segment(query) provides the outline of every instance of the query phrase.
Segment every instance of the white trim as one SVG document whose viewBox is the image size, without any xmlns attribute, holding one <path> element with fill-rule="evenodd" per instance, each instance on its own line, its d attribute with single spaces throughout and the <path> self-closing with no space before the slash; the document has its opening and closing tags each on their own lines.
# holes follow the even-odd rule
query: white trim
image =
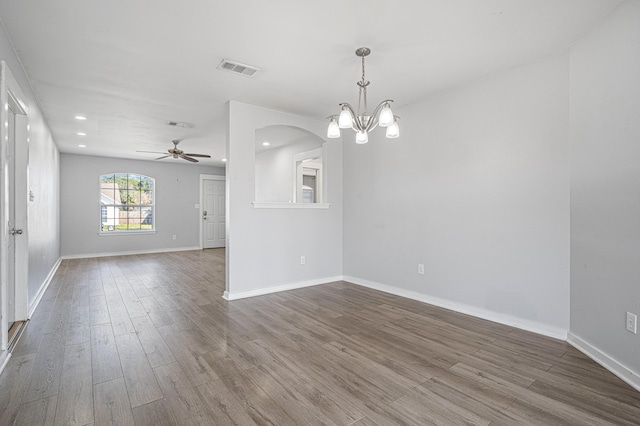
<svg viewBox="0 0 640 426">
<path fill-rule="evenodd" d="M 322 202 L 325 200 L 323 191 L 324 189 L 323 169 L 326 169 L 326 154 L 324 149 L 326 142 L 323 140 L 322 146 L 305 152 L 298 153 L 293 156 L 293 174 L 294 178 L 293 193 L 293 197 L 294 203 L 301 203 L 300 198 L 302 198 L 301 194 L 302 180 L 302 164 L 297 164 L 303 162 L 304 160 L 320 158 L 322 159 L 322 165 L 319 170 L 320 174 L 319 175 L 320 179 L 316 180 L 321 184 L 317 185 L 316 199 L 318 199 Z"/>
<path fill-rule="evenodd" d="M 48 288 L 48 287 L 56 273 L 61 263 L 62 259 L 63 258 L 59 258 L 50 271 L 45 280 L 38 291 L 34 299 L 33 303 L 29 306 L 28 315 L 28 319 L 30 319 L 35 311 L 40 301 Z"/>
<path fill-rule="evenodd" d="M 162 253 L 171 252 L 186 251 L 190 251 L 201 250 L 196 246 L 194 247 L 186 247 L 166 248 L 146 250 L 138 250 L 117 252 L 95 253 L 82 254 L 72 255 L 67 255 L 61 256 L 61 260 L 72 259 L 78 259 L 89 258 L 104 257 L 121 256 L 132 255 L 145 254 Z"/>
<path fill-rule="evenodd" d="M 274 202 L 256 202 L 252 202 L 254 208 L 259 209 L 328 209 L 331 205 L 331 203 L 296 203 Z"/>
<path fill-rule="evenodd" d="M 503 324 L 550 337 L 562 340 L 567 340 L 567 330 L 561 328 L 538 322 L 515 317 L 481 308 L 459 303 L 444 299 L 434 297 L 420 293 L 359 278 L 350 276 L 344 276 L 342 280 L 358 285 L 426 303 L 494 322 Z"/>
<path fill-rule="evenodd" d="M 640 392 L 640 375 L 605 353 L 596 347 L 577 336 L 571 332 L 569 332 L 567 342 L 625 382 Z"/>
<path fill-rule="evenodd" d="M 0 373 L 1 375 L 3 371 L 7 365 L 10 359 L 12 354 L 10 352 L 6 351 L 0 351 L 0 359 L 1 363 L 0 368 Z"/>
<path fill-rule="evenodd" d="M 155 234 L 158 232 L 155 230 L 151 230 L 145 231 L 139 230 L 141 231 L 100 231 L 96 234 L 101 237 L 106 236 L 113 236 L 134 235 Z"/>
<path fill-rule="evenodd" d="M 330 277 L 317 279 L 295 283 L 288 284 L 264 288 L 233 293 L 225 291 L 222 297 L 226 300 L 230 301 L 264 295 L 274 293 L 302 288 L 324 284 L 330 283 L 343 280 L 341 276 L 334 277 Z"/>
</svg>

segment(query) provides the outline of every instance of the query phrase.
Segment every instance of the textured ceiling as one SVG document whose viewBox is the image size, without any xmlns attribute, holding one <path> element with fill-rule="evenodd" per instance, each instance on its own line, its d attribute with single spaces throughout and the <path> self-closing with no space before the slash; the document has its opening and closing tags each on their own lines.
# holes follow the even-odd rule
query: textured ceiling
<svg viewBox="0 0 640 426">
<path fill-rule="evenodd" d="M 182 150 L 210 154 L 213 158 L 203 164 L 220 165 L 225 153 L 224 103 L 231 99 L 323 119 L 338 110 L 339 101 L 356 102 L 360 63 L 353 50 L 363 45 L 373 50 L 367 61 L 367 77 L 371 82 L 369 97 L 372 104 L 389 97 L 404 106 L 438 92 L 521 64 L 564 51 L 623 1 L 619 0 L 412 0 L 394 2 L 374 0 L 327 0 L 320 2 L 299 1 L 125 0 L 94 1 L 80 0 L 0 0 L 0 17 L 18 53 L 62 152 L 129 158 L 150 159 L 154 154 L 140 154 L 136 150 L 164 151 L 172 146 L 170 140 L 183 137 Z M 215 69 L 224 57 L 263 69 L 251 79 Z M 194 129 L 169 127 L 166 122 L 172 120 L 195 123 Z M 84 123 L 73 119 L 78 113 L 89 117 Z M 87 136 L 77 136 L 77 131 L 87 132 Z"/>
</svg>

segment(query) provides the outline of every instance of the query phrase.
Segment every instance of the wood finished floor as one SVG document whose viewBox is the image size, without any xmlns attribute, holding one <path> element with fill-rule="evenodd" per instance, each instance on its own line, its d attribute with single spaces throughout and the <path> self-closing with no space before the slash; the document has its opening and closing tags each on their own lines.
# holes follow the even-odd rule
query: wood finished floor
<svg viewBox="0 0 640 426">
<path fill-rule="evenodd" d="M 521 425 L 638 425 L 640 421 L 640 394 L 564 342 L 556 340 L 342 282 L 231 302 L 223 301 L 224 250 L 212 250 L 63 261 L 36 312 L 19 341 L 0 380 L 0 424 L 94 425 L 216 425 L 239 424 L 307 425 L 324 424 L 351 425 Z"/>
</svg>

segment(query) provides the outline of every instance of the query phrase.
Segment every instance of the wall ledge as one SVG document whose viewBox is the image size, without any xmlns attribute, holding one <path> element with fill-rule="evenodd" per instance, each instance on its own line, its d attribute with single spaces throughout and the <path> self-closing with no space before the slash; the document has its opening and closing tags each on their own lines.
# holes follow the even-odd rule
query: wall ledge
<svg viewBox="0 0 640 426">
<path fill-rule="evenodd" d="M 640 392 L 640 374 L 635 372 L 596 347 L 585 340 L 570 332 L 569 331 L 567 342 L 584 354 L 612 373 L 635 389 Z"/>
<path fill-rule="evenodd" d="M 331 205 L 330 203 L 296 203 L 274 202 L 257 202 L 256 201 L 252 202 L 254 209 L 329 209 Z"/>
</svg>

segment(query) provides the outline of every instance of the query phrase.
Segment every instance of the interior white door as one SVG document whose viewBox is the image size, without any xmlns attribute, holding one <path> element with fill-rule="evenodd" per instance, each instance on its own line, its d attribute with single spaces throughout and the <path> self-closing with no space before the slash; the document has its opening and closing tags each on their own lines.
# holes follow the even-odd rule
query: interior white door
<svg viewBox="0 0 640 426">
<path fill-rule="evenodd" d="M 28 213 L 28 117 L 24 96 L 5 62 L 0 60 L 0 120 L 3 124 L 0 128 L 0 167 L 2 178 L 0 178 L 0 247 L 4 248 L 0 252 L 0 308 L 2 320 L 0 324 L 0 350 L 6 350 L 8 346 L 8 330 L 11 323 L 28 319 L 28 242 L 27 235 Z"/>
<path fill-rule="evenodd" d="M 217 179 L 208 179 L 206 178 L 202 180 L 202 216 L 203 224 L 202 228 L 203 236 L 203 248 L 214 248 L 225 247 L 226 243 L 225 199 L 225 181 Z"/>
<path fill-rule="evenodd" d="M 15 184 L 15 130 L 16 106 L 9 96 L 8 108 L 7 133 L 8 137 L 7 142 L 7 164 L 9 180 L 8 183 L 8 222 L 9 234 L 7 252 L 7 315 L 8 329 L 16 320 L 15 298 L 16 294 L 15 269 L 15 240 L 16 236 L 21 236 L 15 228 L 16 221 Z"/>
</svg>

